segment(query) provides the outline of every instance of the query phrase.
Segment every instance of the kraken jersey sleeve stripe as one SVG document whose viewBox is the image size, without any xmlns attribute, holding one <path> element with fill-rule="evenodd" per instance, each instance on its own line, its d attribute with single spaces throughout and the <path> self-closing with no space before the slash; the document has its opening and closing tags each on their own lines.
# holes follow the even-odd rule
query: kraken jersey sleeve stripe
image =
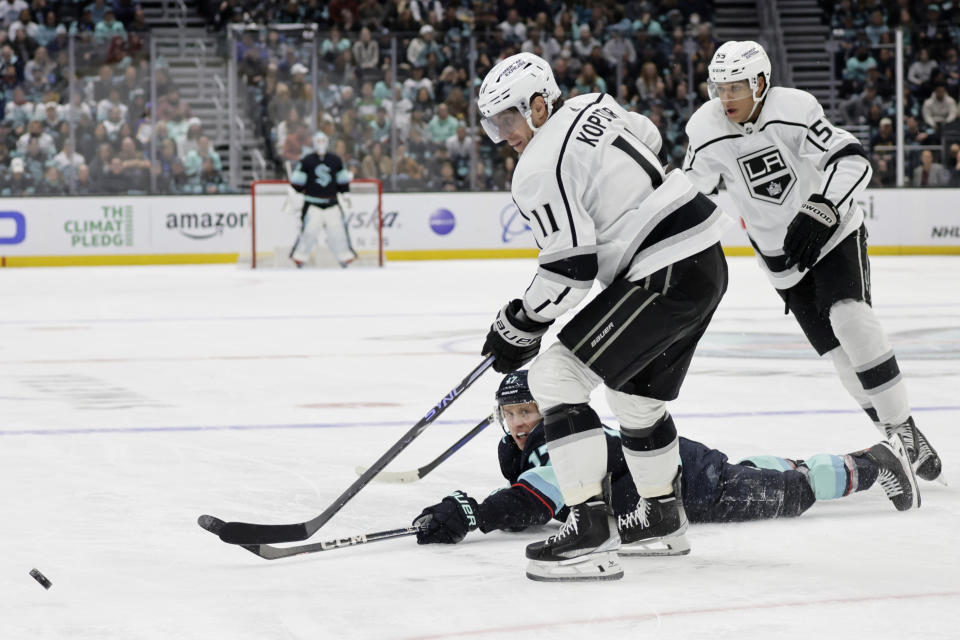
<svg viewBox="0 0 960 640">
<path fill-rule="evenodd" d="M 567 132 L 559 152 L 556 168 L 556 177 L 558 184 L 560 193 L 565 206 L 570 229 L 572 246 L 576 247 L 578 243 L 577 241 L 576 228 L 566 192 L 564 188 L 561 170 L 565 151 L 570 138 L 580 119 L 588 109 L 601 101 L 606 94 L 601 93 L 597 99 L 588 107 L 583 109 L 574 119 Z"/>
</svg>

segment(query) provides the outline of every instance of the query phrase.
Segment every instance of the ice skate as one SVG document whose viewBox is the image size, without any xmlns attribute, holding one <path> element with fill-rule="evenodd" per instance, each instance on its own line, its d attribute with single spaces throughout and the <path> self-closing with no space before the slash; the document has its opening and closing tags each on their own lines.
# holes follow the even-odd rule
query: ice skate
<svg viewBox="0 0 960 640">
<path fill-rule="evenodd" d="M 942 478 L 942 463 L 940 457 L 924 435 L 917 427 L 911 416 L 905 422 L 897 426 L 885 426 L 884 429 L 888 437 L 895 433 L 900 435 L 907 453 L 917 477 L 927 481 L 939 480 L 942 484 L 946 484 Z"/>
<path fill-rule="evenodd" d="M 673 482 L 673 491 L 669 494 L 649 499 L 641 498 L 635 510 L 616 519 L 621 539 L 620 555 L 626 556 L 661 556 L 684 555 L 690 553 L 690 545 L 685 535 L 688 525 L 686 514 L 682 502 L 679 470 Z"/>
<path fill-rule="evenodd" d="M 527 545 L 526 556 L 529 560 L 526 572 L 528 578 L 539 581 L 574 581 L 615 580 L 623 577 L 623 571 L 617 559 L 617 549 L 620 543 L 618 536 L 612 529 L 612 518 L 608 515 L 606 503 L 597 498 L 588 502 L 572 506 L 567 520 L 558 532 L 544 541 Z"/>
<path fill-rule="evenodd" d="M 866 450 L 864 454 L 870 456 L 877 464 L 879 468 L 877 480 L 897 510 L 904 511 L 920 506 L 920 496 L 915 474 L 909 460 L 906 450 L 900 437 L 894 434 L 889 441 L 883 441 Z"/>
</svg>

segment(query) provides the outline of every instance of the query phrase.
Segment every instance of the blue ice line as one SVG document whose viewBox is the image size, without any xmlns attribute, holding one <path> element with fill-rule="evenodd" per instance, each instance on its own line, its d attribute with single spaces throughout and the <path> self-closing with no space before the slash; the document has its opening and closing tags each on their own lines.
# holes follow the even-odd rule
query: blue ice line
<svg viewBox="0 0 960 640">
<path fill-rule="evenodd" d="M 242 425 L 154 427 L 48 429 L 0 430 L 0 436 L 37 435 L 76 435 L 114 433 L 156 433 L 224 431 L 264 431 L 286 429 L 310 429 L 372 427 L 411 426 L 410 421 L 384 421 L 366 422 L 288 424 L 268 425 Z M 863 414 L 863 410 L 853 409 L 815 409 L 807 410 L 751 411 L 688 413 L 672 414 L 679 419 L 701 418 L 706 419 L 718 419 L 740 417 L 766 417 L 812 415 L 832 415 Z M 960 411 L 960 406 L 933 406 L 929 407 L 914 407 L 913 412 L 939 412 Z M 458 425 L 476 423 L 475 419 L 441 420 L 437 424 Z M 603 416 L 602 420 L 609 422 L 616 422 L 615 416 Z"/>
</svg>

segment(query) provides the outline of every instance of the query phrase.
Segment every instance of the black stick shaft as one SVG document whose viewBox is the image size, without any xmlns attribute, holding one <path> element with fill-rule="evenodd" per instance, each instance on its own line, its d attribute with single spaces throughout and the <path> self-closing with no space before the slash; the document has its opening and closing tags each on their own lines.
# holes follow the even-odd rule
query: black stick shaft
<svg viewBox="0 0 960 640">
<path fill-rule="evenodd" d="M 204 522 L 219 520 L 211 516 L 201 516 L 199 520 L 201 526 L 219 535 L 222 541 L 233 544 L 259 546 L 276 543 L 301 541 L 310 537 L 328 521 L 432 423 L 468 388 L 494 363 L 494 356 L 488 356 L 475 368 L 453 389 L 448 393 L 423 417 L 325 510 L 313 519 L 298 524 L 275 525 L 235 522 L 224 523 L 216 529 L 204 526 Z"/>
<path fill-rule="evenodd" d="M 417 473 L 418 477 L 422 478 L 450 457 L 463 446 L 490 424 L 494 418 L 492 414 L 468 432 L 449 448 L 428 464 L 418 468 Z"/>
</svg>

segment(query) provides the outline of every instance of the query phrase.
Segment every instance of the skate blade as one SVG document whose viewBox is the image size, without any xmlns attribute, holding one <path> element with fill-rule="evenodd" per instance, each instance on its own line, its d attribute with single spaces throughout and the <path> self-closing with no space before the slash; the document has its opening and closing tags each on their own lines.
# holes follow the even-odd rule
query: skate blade
<svg viewBox="0 0 960 640">
<path fill-rule="evenodd" d="M 691 549 L 689 542 L 685 535 L 659 538 L 626 544 L 622 542 L 619 554 L 625 557 L 677 556 L 689 554 Z"/>
<path fill-rule="evenodd" d="M 560 562 L 549 562 L 529 560 L 525 575 L 531 580 L 547 582 L 596 581 L 617 580 L 624 576 L 622 567 L 617 560 L 617 554 L 613 552 L 608 552 L 597 554 L 591 554 Z"/>
</svg>

